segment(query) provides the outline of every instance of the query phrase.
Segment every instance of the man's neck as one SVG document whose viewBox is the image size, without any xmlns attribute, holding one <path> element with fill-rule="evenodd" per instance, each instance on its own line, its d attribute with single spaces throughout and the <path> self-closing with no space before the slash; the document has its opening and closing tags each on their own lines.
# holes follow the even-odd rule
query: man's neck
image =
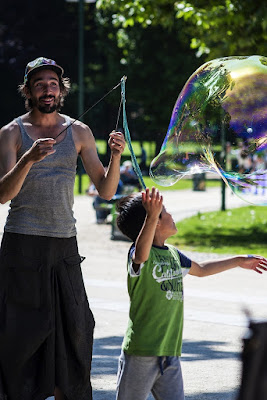
<svg viewBox="0 0 267 400">
<path fill-rule="evenodd" d="M 40 138 L 45 138 L 49 137 L 56 138 L 62 131 L 64 132 L 56 142 L 59 142 L 65 139 L 66 133 L 65 129 L 66 127 L 65 118 L 60 114 L 56 111 L 50 114 L 46 114 L 42 113 L 38 110 L 33 110 L 23 116 L 22 120 L 29 135 L 34 141 Z"/>
<path fill-rule="evenodd" d="M 48 114 L 40 112 L 38 109 L 33 109 L 35 110 L 30 111 L 27 118 L 29 122 L 33 125 L 37 127 L 50 127 L 57 126 L 61 121 L 62 123 L 62 118 L 58 112 L 56 111 L 53 112 Z"/>
</svg>

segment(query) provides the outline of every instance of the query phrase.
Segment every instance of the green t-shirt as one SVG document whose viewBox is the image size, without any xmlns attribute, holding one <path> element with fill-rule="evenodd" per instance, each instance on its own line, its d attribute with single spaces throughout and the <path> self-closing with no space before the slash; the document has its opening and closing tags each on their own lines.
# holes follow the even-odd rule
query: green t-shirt
<svg viewBox="0 0 267 400">
<path fill-rule="evenodd" d="M 178 252 L 174 246 L 170 245 L 164 247 L 160 247 L 152 246 L 148 260 L 140 266 L 139 274 L 135 274 L 132 269 L 132 255 L 135 247 L 130 248 L 128 263 L 128 290 L 130 298 L 130 307 L 128 327 L 124 339 L 122 347 L 124 351 L 128 354 L 144 356 L 181 356 L 183 321 L 183 276 L 188 272 L 192 262 L 185 256 Z M 181 258 L 185 261 L 181 264 Z"/>
</svg>

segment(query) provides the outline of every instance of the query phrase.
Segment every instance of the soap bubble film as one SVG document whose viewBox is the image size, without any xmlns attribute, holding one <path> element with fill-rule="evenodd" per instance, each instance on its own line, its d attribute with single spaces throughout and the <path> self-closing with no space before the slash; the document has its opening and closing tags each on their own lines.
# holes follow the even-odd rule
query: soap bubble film
<svg viewBox="0 0 267 400">
<path fill-rule="evenodd" d="M 231 189 L 235 193 L 244 200 L 254 204 L 267 205 L 267 57 L 256 56 L 247 56 L 227 57 L 213 60 L 202 65 L 188 80 L 179 95 L 173 110 L 169 126 L 159 154 L 152 162 L 150 166 L 150 175 L 154 182 L 162 186 L 171 186 L 180 179 L 194 174 L 212 172 L 218 174 Z"/>
</svg>

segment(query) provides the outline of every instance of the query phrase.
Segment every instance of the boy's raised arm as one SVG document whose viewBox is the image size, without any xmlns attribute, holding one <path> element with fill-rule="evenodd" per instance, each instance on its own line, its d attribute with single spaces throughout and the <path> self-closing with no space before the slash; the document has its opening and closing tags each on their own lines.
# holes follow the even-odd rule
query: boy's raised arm
<svg viewBox="0 0 267 400">
<path fill-rule="evenodd" d="M 133 263 L 139 265 L 146 261 L 148 259 L 150 251 L 154 238 L 155 232 L 160 214 L 162 210 L 163 202 L 163 198 L 160 194 L 158 190 L 153 187 L 150 194 L 148 187 L 145 192 L 142 192 L 142 203 L 146 211 L 146 218 L 143 226 L 136 240 L 135 245 L 135 251 L 133 255 Z"/>
</svg>

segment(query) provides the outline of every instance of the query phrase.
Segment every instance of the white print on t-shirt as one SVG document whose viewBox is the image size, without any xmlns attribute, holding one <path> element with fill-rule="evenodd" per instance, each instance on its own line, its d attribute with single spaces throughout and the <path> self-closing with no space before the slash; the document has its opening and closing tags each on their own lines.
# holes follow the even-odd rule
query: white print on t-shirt
<svg viewBox="0 0 267 400">
<path fill-rule="evenodd" d="M 153 262 L 154 266 L 152 272 L 152 276 L 155 280 L 155 281 L 159 283 L 162 291 L 166 292 L 166 299 L 169 300 L 183 301 L 183 292 L 182 273 L 181 269 L 178 264 L 172 261 L 173 260 L 167 261 L 162 261 L 156 260 Z"/>
<path fill-rule="evenodd" d="M 165 263 L 161 265 L 158 263 L 154 266 L 153 270 L 152 275 L 155 280 L 159 283 L 166 280 L 170 280 L 175 279 L 179 276 L 182 280 L 182 274 L 180 270 L 178 269 L 172 269 L 174 268 L 170 266 L 170 263 L 168 263 L 169 268 L 164 271 L 165 268 L 163 267 L 166 267 L 166 263 Z"/>
</svg>

